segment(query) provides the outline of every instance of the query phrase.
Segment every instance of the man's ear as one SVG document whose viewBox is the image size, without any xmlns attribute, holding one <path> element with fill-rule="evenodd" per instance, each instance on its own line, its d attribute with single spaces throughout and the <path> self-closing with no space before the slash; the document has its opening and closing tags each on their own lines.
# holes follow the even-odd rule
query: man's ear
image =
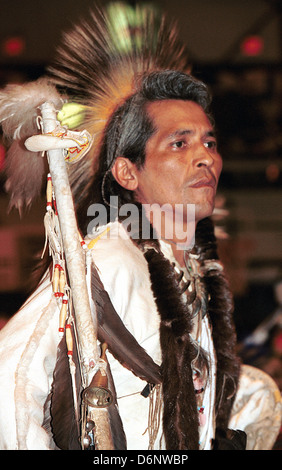
<svg viewBox="0 0 282 470">
<path fill-rule="evenodd" d="M 120 185 L 126 189 L 133 191 L 137 189 L 138 185 L 138 179 L 136 170 L 136 166 L 128 159 L 124 157 L 117 157 L 113 166 L 111 170 L 112 174 L 115 179 Z"/>
</svg>

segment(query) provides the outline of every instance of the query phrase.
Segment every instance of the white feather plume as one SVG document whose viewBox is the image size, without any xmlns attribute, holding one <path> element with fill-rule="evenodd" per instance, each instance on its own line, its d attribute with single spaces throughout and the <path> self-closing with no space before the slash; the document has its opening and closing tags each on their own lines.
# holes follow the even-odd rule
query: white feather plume
<svg viewBox="0 0 282 470">
<path fill-rule="evenodd" d="M 31 82 L 19 85 L 13 84 L 7 85 L 4 89 L 0 91 L 0 122 L 2 126 L 4 138 L 9 147 L 5 167 L 6 179 L 6 189 L 10 195 L 10 209 L 14 206 L 21 212 L 24 207 L 28 207 L 36 197 L 40 194 L 45 168 L 44 161 L 40 153 L 34 153 L 27 150 L 24 145 L 25 140 L 29 137 L 40 132 L 37 125 L 37 118 L 39 114 L 39 108 L 44 102 L 49 101 L 53 102 L 58 111 L 62 107 L 63 101 L 55 87 L 49 83 L 47 79 L 42 78 L 34 82 Z"/>
</svg>

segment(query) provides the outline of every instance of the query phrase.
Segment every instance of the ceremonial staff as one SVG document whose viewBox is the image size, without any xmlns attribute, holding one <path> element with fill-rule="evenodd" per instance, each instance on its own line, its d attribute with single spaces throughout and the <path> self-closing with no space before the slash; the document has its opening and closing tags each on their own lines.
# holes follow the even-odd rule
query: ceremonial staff
<svg viewBox="0 0 282 470">
<path fill-rule="evenodd" d="M 47 155 L 53 190 L 54 191 L 62 241 L 68 275 L 73 306 L 75 314 L 75 324 L 83 378 L 87 388 L 81 396 L 87 397 L 91 396 L 92 388 L 91 381 L 100 358 L 97 342 L 97 322 L 96 309 L 94 303 L 90 306 L 89 292 L 87 287 L 85 255 L 82 249 L 78 231 L 72 194 L 70 186 L 64 153 L 64 148 L 75 145 L 74 141 L 68 142 L 68 139 L 54 138 L 50 137 Z M 95 446 L 96 450 L 111 450 L 113 447 L 107 410 L 107 406 L 90 406 L 89 400 L 85 405 L 88 409 L 88 414 L 94 421 Z M 42 118 L 43 135 L 36 135 L 27 139 L 25 143 L 27 148 L 32 151 L 47 150 L 45 136 L 50 136 L 58 125 L 55 108 L 53 102 L 45 102 L 40 107 Z M 83 443 L 83 429 L 82 431 L 82 447 Z"/>
</svg>

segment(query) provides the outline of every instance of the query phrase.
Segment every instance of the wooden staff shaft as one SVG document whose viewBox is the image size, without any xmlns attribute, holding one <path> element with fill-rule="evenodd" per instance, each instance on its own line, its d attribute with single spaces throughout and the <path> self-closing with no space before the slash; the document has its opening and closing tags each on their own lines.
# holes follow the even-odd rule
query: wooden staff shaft
<svg viewBox="0 0 282 470">
<path fill-rule="evenodd" d="M 88 385 L 91 378 L 91 370 L 99 359 L 99 355 L 97 343 L 97 318 L 93 318 L 91 311 L 86 281 L 86 268 L 84 255 L 80 243 L 72 195 L 68 177 L 66 165 L 62 149 L 48 150 L 48 159 L 50 172 L 56 200 L 56 204 L 58 215 L 70 285 L 75 314 L 75 319 L 80 353 L 86 386 Z M 97 442 L 103 442 L 103 448 L 111 449 L 112 445 L 107 412 L 91 408 L 91 413 L 96 423 L 96 428 L 100 434 L 97 438 Z M 46 102 L 41 107 L 41 111 L 43 123 L 43 132 L 48 133 L 53 131 L 57 125 L 56 114 L 53 104 Z"/>
<path fill-rule="evenodd" d="M 85 275 L 86 271 L 84 255 L 80 243 L 78 232 L 73 200 L 66 167 L 63 151 L 62 149 L 48 150 L 48 162 L 54 190 L 63 245 L 66 261 L 71 289 L 76 321 L 76 325 L 83 365 L 88 373 L 89 365 L 92 365 L 92 360 L 96 362 L 99 358 L 97 347 L 97 320 L 92 317 L 89 301 Z M 41 109 L 44 133 L 52 132 L 57 125 L 56 114 L 53 104 L 47 102 L 42 105 Z"/>
</svg>

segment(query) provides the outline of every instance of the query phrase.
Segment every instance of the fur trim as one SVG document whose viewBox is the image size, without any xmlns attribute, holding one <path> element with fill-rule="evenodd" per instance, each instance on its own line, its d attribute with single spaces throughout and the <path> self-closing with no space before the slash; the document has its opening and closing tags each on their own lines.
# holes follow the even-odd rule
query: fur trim
<svg viewBox="0 0 282 470">
<path fill-rule="evenodd" d="M 162 352 L 162 366 L 164 409 L 163 420 L 166 448 L 170 450 L 197 450 L 199 446 L 198 416 L 195 393 L 192 376 L 191 361 L 195 354 L 189 335 L 192 325 L 187 313 L 187 308 L 181 301 L 181 293 L 177 284 L 174 273 L 169 261 L 161 254 L 152 249 L 145 252 L 145 257 L 148 262 L 152 285 L 161 320 L 160 329 L 160 340 Z"/>
<path fill-rule="evenodd" d="M 168 449 L 198 449 L 198 422 L 197 409 L 191 370 L 191 362 L 195 355 L 195 351 L 189 336 L 191 329 L 191 321 L 187 314 L 187 307 L 183 305 L 180 299 L 181 293 L 175 279 L 174 271 L 163 255 L 152 249 L 144 253 L 148 263 L 153 291 L 161 319 L 160 334 L 163 361 L 162 367 L 164 402 L 164 432 Z M 232 316 L 233 312 L 232 296 L 226 279 L 223 270 L 219 268 L 220 263 L 215 263 L 210 266 L 207 262 L 206 274 L 203 281 L 206 285 L 209 297 L 208 312 L 211 321 L 213 332 L 213 338 L 217 359 L 216 402 L 216 427 L 223 430 L 227 429 L 231 411 L 238 385 L 240 368 L 240 363 L 235 351 L 236 341 L 235 329 Z M 216 240 L 212 221 L 208 217 L 198 224 L 196 234 L 196 244 L 204 269 L 206 260 L 218 260 Z"/>
<path fill-rule="evenodd" d="M 234 401 L 239 382 L 240 362 L 236 352 L 236 334 L 233 319 L 233 300 L 229 285 L 223 270 L 211 269 L 206 272 L 205 280 L 210 298 L 208 306 L 208 310 L 213 330 L 213 339 L 217 357 L 217 380 L 216 405 L 217 419 L 216 423 L 218 428 L 226 429 L 229 421 L 232 405 Z M 217 246 L 212 220 L 208 218 L 199 222 L 196 232 L 196 244 L 200 254 L 200 258 L 203 264 L 209 259 L 218 261 Z"/>
</svg>

